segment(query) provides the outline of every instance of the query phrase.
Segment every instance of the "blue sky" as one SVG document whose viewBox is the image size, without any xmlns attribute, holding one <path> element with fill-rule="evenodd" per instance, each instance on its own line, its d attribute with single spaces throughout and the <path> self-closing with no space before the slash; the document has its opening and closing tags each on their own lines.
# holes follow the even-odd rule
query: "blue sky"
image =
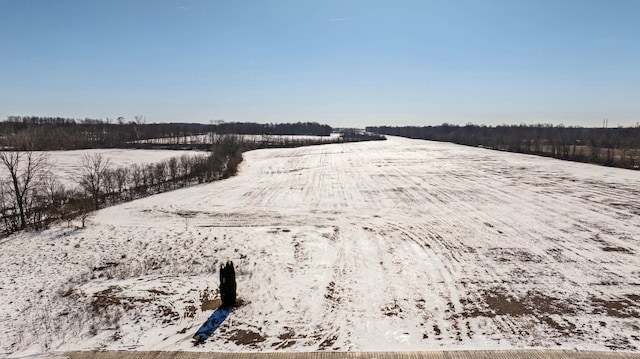
<svg viewBox="0 0 640 359">
<path fill-rule="evenodd" d="M 0 118 L 16 115 L 111 118 L 145 115 L 148 122 L 208 122 L 212 120 L 270 122 L 316 121 L 334 126 L 466 124 L 547 123 L 598 127 L 606 117 L 610 126 L 635 125 L 640 119 L 640 0 L 433 1 L 267 0 L 260 1 L 134 0 L 0 0 Z"/>
</svg>

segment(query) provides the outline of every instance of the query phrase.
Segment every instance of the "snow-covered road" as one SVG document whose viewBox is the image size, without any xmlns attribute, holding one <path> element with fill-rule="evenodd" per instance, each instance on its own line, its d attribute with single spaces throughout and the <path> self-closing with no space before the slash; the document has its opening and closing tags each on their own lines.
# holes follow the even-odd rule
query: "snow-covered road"
<svg viewBox="0 0 640 359">
<path fill-rule="evenodd" d="M 640 350 L 640 172 L 426 141 L 391 138 L 387 141 L 246 152 L 238 177 L 155 196 L 99 211 L 86 229 L 70 230 L 61 225 L 41 233 L 16 235 L 2 242 L 0 305 L 0 346 L 5 352 L 104 348 L 115 349 L 204 350 L 277 350 L 300 351 L 327 350 L 409 350 L 531 347 Z M 239 296 L 243 302 L 208 341 L 194 349 L 190 337 L 213 311 L 206 304 L 215 298 L 218 264 L 233 259 L 237 270 Z"/>
</svg>

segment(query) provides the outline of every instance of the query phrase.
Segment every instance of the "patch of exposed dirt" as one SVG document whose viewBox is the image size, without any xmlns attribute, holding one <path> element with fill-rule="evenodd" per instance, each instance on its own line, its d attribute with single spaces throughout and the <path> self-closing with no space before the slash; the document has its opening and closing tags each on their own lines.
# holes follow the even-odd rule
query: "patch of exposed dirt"
<svg viewBox="0 0 640 359">
<path fill-rule="evenodd" d="M 559 322 L 550 317 L 546 316 L 539 319 L 550 327 L 563 334 L 568 335 L 574 332 L 576 328 L 575 324 L 568 322 Z"/>
<path fill-rule="evenodd" d="M 636 302 L 636 304 L 640 303 L 640 295 L 634 294 L 629 294 L 625 296 L 630 300 Z"/>
<path fill-rule="evenodd" d="M 387 303 L 381 310 L 385 316 L 397 316 L 402 317 L 402 313 L 403 311 L 399 304 L 398 303 L 394 298 L 393 302 Z"/>
<path fill-rule="evenodd" d="M 629 254 L 634 254 L 632 253 L 634 252 L 627 248 L 616 246 L 606 246 L 600 248 L 605 252 L 615 252 Z"/>
<path fill-rule="evenodd" d="M 210 299 L 202 300 L 201 306 L 201 310 L 203 311 L 212 310 L 216 310 L 222 304 L 221 299 L 218 298 L 214 299 Z"/>
<path fill-rule="evenodd" d="M 334 345 L 338 338 L 338 335 L 336 334 L 333 335 L 328 337 L 321 342 L 318 347 L 319 350 L 325 350 L 330 348 Z M 337 350 L 337 348 L 334 348 L 334 350 Z"/>
<path fill-rule="evenodd" d="M 441 334 L 441 330 L 437 324 L 434 324 L 433 326 L 433 330 L 436 336 L 440 336 Z M 440 340 L 440 338 L 436 338 L 439 340 Z"/>
<path fill-rule="evenodd" d="M 176 293 L 171 293 L 163 291 L 164 290 L 154 289 L 148 289 L 147 291 L 152 294 L 157 295 L 169 295 L 174 294 Z"/>
<path fill-rule="evenodd" d="M 256 347 L 258 343 L 264 342 L 266 339 L 263 335 L 258 332 L 251 329 L 235 329 L 229 333 L 228 340 L 233 342 L 237 345 L 242 346 L 249 346 Z"/>
<path fill-rule="evenodd" d="M 574 260 L 573 260 L 564 255 L 563 250 L 558 248 L 550 248 L 545 251 L 546 253 L 560 263 L 572 263 L 576 261 Z"/>
<path fill-rule="evenodd" d="M 180 319 L 180 314 L 167 305 L 159 305 L 156 312 L 162 319 L 162 323 L 165 324 L 171 323 Z"/>
<path fill-rule="evenodd" d="M 176 322 L 181 319 L 181 314 L 170 305 L 166 304 L 158 304 L 153 298 L 145 297 L 135 297 L 122 295 L 122 288 L 118 286 L 111 286 L 106 289 L 95 293 L 91 298 L 89 303 L 90 307 L 95 313 L 103 315 L 109 315 L 112 311 L 112 307 L 118 307 L 128 311 L 134 310 L 142 306 L 151 307 L 155 313 L 155 317 L 165 324 Z M 182 317 L 194 317 L 197 309 L 193 304 L 186 307 Z M 154 295 L 167 295 L 172 294 L 159 290 L 149 288 L 148 292 Z"/>
<path fill-rule="evenodd" d="M 295 335 L 295 333 L 293 329 L 288 327 L 285 327 L 285 332 L 278 335 L 278 338 L 281 340 L 288 340 L 292 339 Z"/>
<path fill-rule="evenodd" d="M 104 265 L 93 267 L 92 271 L 94 272 L 98 272 L 103 271 L 110 268 L 114 268 L 120 265 L 120 263 L 118 262 L 106 262 Z"/>
<path fill-rule="evenodd" d="M 336 289 L 336 285 L 334 281 L 331 281 L 327 287 L 326 288 L 327 292 L 324 296 L 327 300 L 331 302 L 331 308 L 335 308 L 340 304 L 341 300 L 340 296 L 337 293 Z"/>
<path fill-rule="evenodd" d="M 202 301 L 201 305 L 201 309 L 202 311 L 211 310 L 215 310 L 219 308 L 222 304 L 221 300 L 220 298 L 217 298 L 213 299 L 207 299 Z M 247 304 L 244 299 L 238 297 L 237 299 L 236 297 L 236 303 L 235 308 L 238 308 L 243 306 Z"/>
<path fill-rule="evenodd" d="M 97 313 L 101 313 L 113 305 L 122 306 L 126 310 L 131 310 L 135 308 L 135 303 L 147 303 L 151 302 L 151 299 L 143 298 L 126 297 L 117 295 L 123 290 L 117 286 L 112 286 L 104 290 L 94 294 L 91 304 L 92 309 Z"/>
<path fill-rule="evenodd" d="M 272 234 L 284 233 L 288 233 L 292 230 L 285 228 L 276 227 L 276 228 L 271 229 L 267 231 L 267 233 Z"/>
<path fill-rule="evenodd" d="M 494 258 L 498 262 L 525 262 L 540 263 L 543 261 L 543 257 L 539 255 L 532 253 L 526 249 L 522 248 L 490 248 L 487 252 L 487 256 Z"/>
<path fill-rule="evenodd" d="M 499 316 L 522 317 L 530 317 L 544 324 L 558 336 L 562 337 L 578 335 L 583 331 L 565 317 L 577 314 L 581 310 L 587 314 L 589 303 L 593 309 L 589 314 L 606 315 L 610 317 L 627 319 L 631 318 L 640 319 L 640 295 L 630 294 L 613 298 L 607 298 L 591 297 L 582 309 L 577 304 L 535 291 L 530 291 L 521 296 L 515 296 L 502 287 L 497 287 L 481 291 L 477 297 L 461 301 L 464 306 L 464 312 L 455 315 L 465 318 L 480 317 L 494 318 Z M 627 338 L 610 338 L 605 345 L 612 350 L 637 350 Z M 602 326 L 606 326 L 605 322 L 601 322 Z"/>
<path fill-rule="evenodd" d="M 200 298 L 202 301 L 212 299 L 216 297 L 218 290 L 219 289 L 209 289 L 207 286 L 200 294 Z"/>
<path fill-rule="evenodd" d="M 285 332 L 282 333 L 278 335 L 278 339 L 282 340 L 280 341 L 282 342 L 277 342 L 272 344 L 272 346 L 276 349 L 283 349 L 288 348 L 296 344 L 297 340 L 295 331 L 291 328 L 287 327 L 285 327 Z"/>
<path fill-rule="evenodd" d="M 196 314 L 197 310 L 196 306 L 192 304 L 188 304 L 184 309 L 183 317 L 186 318 L 194 318 Z"/>
<path fill-rule="evenodd" d="M 613 350 L 618 350 L 633 351 L 637 350 L 637 347 L 631 344 L 628 338 L 622 337 L 614 337 L 616 338 L 607 339 L 605 342 L 605 346 L 610 349 Z"/>
<path fill-rule="evenodd" d="M 461 301 L 465 308 L 462 315 L 464 317 L 477 317 L 482 316 L 492 318 L 496 316 L 506 315 L 516 317 L 526 316 L 530 315 L 539 317 L 545 315 L 568 315 L 575 314 L 576 308 L 568 302 L 539 292 L 531 291 L 527 292 L 522 298 L 518 298 L 509 293 L 503 288 L 498 287 L 482 291 L 475 302 L 469 299 Z"/>
<path fill-rule="evenodd" d="M 176 211 L 175 214 L 180 217 L 185 218 L 194 218 L 199 214 L 203 213 L 205 212 L 197 211 Z"/>
<path fill-rule="evenodd" d="M 218 298 L 216 298 L 219 291 L 218 289 L 211 289 L 207 287 L 200 293 L 201 307 L 202 311 L 210 310 L 214 310 L 218 308 L 221 304 L 221 300 Z"/>
<path fill-rule="evenodd" d="M 591 302 L 594 308 L 592 314 L 601 314 L 606 313 L 609 317 L 624 318 L 640 318 L 640 295 L 630 294 L 622 298 L 611 299 L 607 299 L 592 297 Z"/>
</svg>

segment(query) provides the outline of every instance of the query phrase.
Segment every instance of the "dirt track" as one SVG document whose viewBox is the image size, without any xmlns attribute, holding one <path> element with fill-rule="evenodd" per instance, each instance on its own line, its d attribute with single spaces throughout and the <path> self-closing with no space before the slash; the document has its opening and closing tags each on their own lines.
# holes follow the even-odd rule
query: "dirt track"
<svg viewBox="0 0 640 359">
<path fill-rule="evenodd" d="M 90 358 L 101 359 L 114 359 L 118 358 L 131 359 L 179 358 L 184 359 L 245 359 L 253 358 L 264 359 L 273 359 L 277 358 L 288 359 L 441 359 L 460 359 L 464 358 L 475 359 L 587 359 L 640 358 L 640 353 L 635 353 L 580 351 L 524 350 L 522 351 L 442 351 L 420 352 L 342 352 L 284 353 L 216 353 L 190 352 L 162 352 L 158 351 L 148 352 L 72 352 L 61 355 L 55 358 L 76 359 L 86 359 Z"/>
</svg>

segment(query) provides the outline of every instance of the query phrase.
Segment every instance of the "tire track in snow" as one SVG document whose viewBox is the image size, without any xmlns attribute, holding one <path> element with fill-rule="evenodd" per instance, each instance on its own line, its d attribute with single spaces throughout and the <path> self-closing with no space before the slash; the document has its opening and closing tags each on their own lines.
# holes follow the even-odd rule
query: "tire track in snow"
<svg viewBox="0 0 640 359">
<path fill-rule="evenodd" d="M 409 265 L 416 266 L 416 270 L 426 275 L 423 283 L 424 289 L 414 291 L 414 299 L 418 300 L 428 297 L 424 304 L 427 309 L 436 317 L 431 321 L 429 330 L 435 335 L 435 340 L 442 340 L 443 335 L 448 335 L 451 341 L 459 339 L 460 331 L 456 333 L 457 323 L 451 323 L 451 316 L 462 311 L 462 305 L 460 299 L 462 289 L 458 279 L 461 273 L 454 249 L 447 245 L 438 234 L 419 226 L 415 223 L 410 226 L 404 226 L 393 223 L 385 223 L 389 227 L 400 234 L 400 246 L 405 254 L 401 260 L 401 265 L 405 266 Z M 407 283 L 410 289 L 412 283 Z M 427 315 L 426 319 L 433 315 Z M 439 294 L 434 297 L 433 293 Z M 419 287 L 413 285 L 414 289 Z"/>
</svg>

